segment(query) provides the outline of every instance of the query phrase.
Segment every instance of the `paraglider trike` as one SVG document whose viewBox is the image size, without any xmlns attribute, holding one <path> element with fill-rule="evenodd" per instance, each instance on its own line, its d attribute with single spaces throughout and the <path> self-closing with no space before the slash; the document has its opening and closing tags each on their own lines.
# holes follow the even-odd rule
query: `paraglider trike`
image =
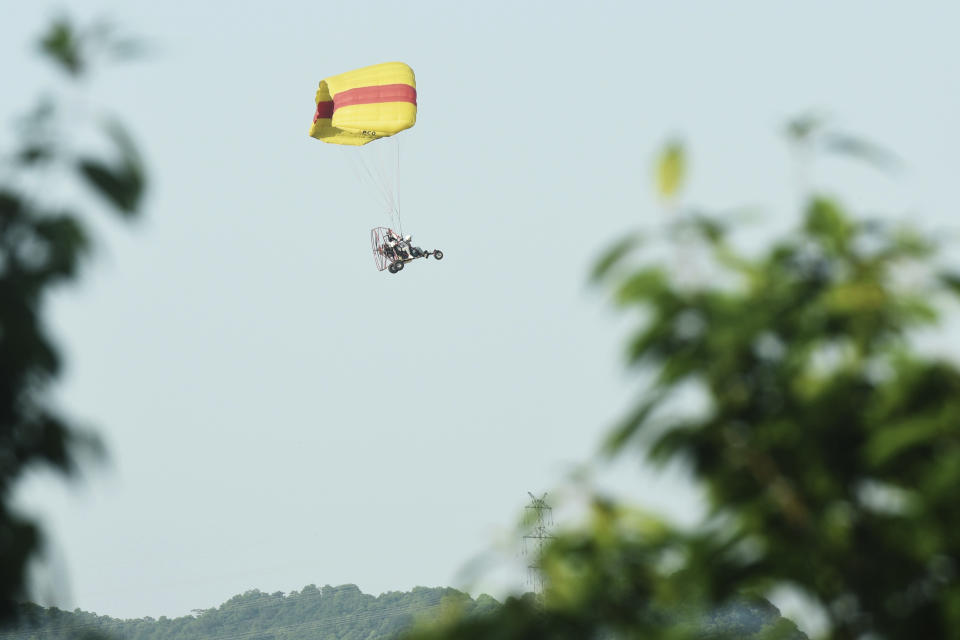
<svg viewBox="0 0 960 640">
<path fill-rule="evenodd" d="M 404 268 L 405 264 L 419 258 L 427 258 L 431 256 L 438 260 L 443 259 L 443 252 L 438 249 L 426 251 L 418 247 L 412 246 L 399 234 L 387 227 L 377 227 L 371 230 L 371 242 L 376 265 L 379 271 L 386 269 L 391 273 L 396 273 Z"/>
</svg>

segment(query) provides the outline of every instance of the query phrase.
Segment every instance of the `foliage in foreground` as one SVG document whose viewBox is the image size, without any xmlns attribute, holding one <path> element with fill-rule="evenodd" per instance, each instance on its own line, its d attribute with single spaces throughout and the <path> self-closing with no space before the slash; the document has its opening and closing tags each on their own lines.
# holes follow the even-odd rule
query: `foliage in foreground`
<svg viewBox="0 0 960 640">
<path fill-rule="evenodd" d="M 146 184 L 145 171 L 133 141 L 118 121 L 109 121 L 100 132 L 114 155 L 89 154 L 70 147 L 70 140 L 90 126 L 67 99 L 46 97 L 22 120 L 16 147 L 0 156 L 0 621 L 4 620 L 25 592 L 27 562 L 42 550 L 42 535 L 36 522 L 11 509 L 11 490 L 26 470 L 36 465 L 46 465 L 64 473 L 75 472 L 80 451 L 101 453 L 96 439 L 80 430 L 75 420 L 54 409 L 49 393 L 61 370 L 61 356 L 44 323 L 44 304 L 53 288 L 75 281 L 92 244 L 84 219 L 88 209 L 82 196 L 71 197 L 73 204 L 59 201 L 52 195 L 75 187 L 74 182 L 96 194 L 109 211 L 129 219 L 138 214 Z M 62 18 L 53 22 L 39 44 L 41 51 L 73 84 L 85 78 L 97 55 L 127 56 L 134 44 L 116 38 L 104 23 L 81 31 Z"/>
<path fill-rule="evenodd" d="M 608 436 L 603 459 L 634 452 L 658 464 L 685 463 L 709 502 L 709 517 L 694 530 L 679 530 L 622 505 L 596 498 L 593 518 L 581 529 L 560 534 L 540 561 L 546 586 L 542 601 L 514 599 L 489 618 L 453 622 L 414 634 L 410 640 L 471 639 L 744 637 L 740 631 L 718 629 L 709 622 L 735 604 L 777 592 L 798 594 L 825 623 L 830 638 L 942 638 L 955 636 L 960 622 L 960 370 L 949 360 L 920 352 L 911 340 L 916 331 L 935 325 L 943 309 L 960 290 L 960 278 L 938 268 L 935 243 L 908 228 L 876 220 L 858 220 L 834 198 L 811 195 L 797 229 L 756 256 L 737 250 L 722 219 L 684 212 L 670 236 L 684 238 L 670 266 L 643 251 L 639 233 L 622 238 L 598 261 L 594 275 L 637 320 L 626 347 L 630 365 L 648 376 L 634 408 Z M 660 170 L 661 190 L 668 200 L 683 181 L 675 144 Z M 763 637 L 794 637 L 797 629 L 785 622 L 763 632 Z M 791 129 L 801 144 L 811 145 L 820 125 Z"/>
</svg>

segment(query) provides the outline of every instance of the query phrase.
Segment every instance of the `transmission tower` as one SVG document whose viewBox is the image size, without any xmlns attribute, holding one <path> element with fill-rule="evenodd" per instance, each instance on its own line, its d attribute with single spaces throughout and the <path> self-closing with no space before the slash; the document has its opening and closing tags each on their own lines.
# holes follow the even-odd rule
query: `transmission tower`
<svg viewBox="0 0 960 640">
<path fill-rule="evenodd" d="M 527 533 L 523 537 L 525 554 L 532 554 L 532 560 L 528 567 L 528 581 L 537 597 L 542 596 L 544 584 L 544 580 L 541 565 L 542 554 L 548 540 L 553 538 L 549 529 L 553 524 L 552 509 L 545 500 L 547 493 L 539 498 L 528 492 L 532 502 L 526 506 L 524 522 Z"/>
</svg>

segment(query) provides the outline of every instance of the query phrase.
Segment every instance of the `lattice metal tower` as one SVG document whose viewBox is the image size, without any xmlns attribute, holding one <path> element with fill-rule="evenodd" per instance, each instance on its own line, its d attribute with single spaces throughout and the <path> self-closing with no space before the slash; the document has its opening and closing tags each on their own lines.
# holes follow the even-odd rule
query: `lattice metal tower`
<svg viewBox="0 0 960 640">
<path fill-rule="evenodd" d="M 532 560 L 528 567 L 528 582 L 536 595 L 541 596 L 544 588 L 544 580 L 540 565 L 543 550 L 549 540 L 553 538 L 549 531 L 553 523 L 552 509 L 545 500 L 547 493 L 539 498 L 528 492 L 532 502 L 525 507 L 524 525 L 527 533 L 523 537 L 525 554 L 532 555 Z"/>
</svg>

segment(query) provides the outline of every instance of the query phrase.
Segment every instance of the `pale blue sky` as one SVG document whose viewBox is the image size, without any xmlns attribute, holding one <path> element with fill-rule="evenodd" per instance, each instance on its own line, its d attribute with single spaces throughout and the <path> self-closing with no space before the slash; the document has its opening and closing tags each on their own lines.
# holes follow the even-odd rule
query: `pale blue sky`
<svg viewBox="0 0 960 640">
<path fill-rule="evenodd" d="M 793 221 L 794 176 L 781 131 L 786 118 L 813 107 L 834 115 L 838 126 L 884 143 L 906 160 L 896 177 L 835 161 L 819 164 L 818 181 L 864 211 L 913 218 L 929 228 L 953 224 L 960 106 L 957 4 L 942 3 L 728 2 L 100 2 L 11 3 L 0 22 L 1 140 L 8 140 L 10 120 L 56 79 L 30 51 L 34 36 L 60 7 L 79 19 L 105 15 L 152 44 L 149 58 L 97 74 L 89 86 L 89 107 L 106 104 L 127 122 L 145 152 L 153 180 L 143 221 L 129 228 L 97 215 L 100 250 L 81 287 L 60 293 L 50 311 L 70 366 L 57 396 L 74 414 L 99 427 L 112 453 L 112 467 L 91 472 L 82 488 L 32 476 L 19 493 L 22 505 L 45 518 L 69 585 L 49 592 L 61 604 L 118 616 L 181 615 L 250 588 L 288 591 L 309 584 L 355 583 L 368 592 L 457 583 L 458 570 L 476 553 L 506 538 L 528 491 L 546 491 L 593 451 L 606 428 L 628 406 L 637 382 L 622 370 L 621 345 L 626 325 L 586 283 L 587 268 L 606 243 L 629 228 L 663 222 L 648 183 L 652 156 L 675 133 L 688 141 L 692 173 L 685 201 L 719 210 L 743 204 L 758 205 L 773 228 Z M 306 137 L 317 81 L 328 75 L 386 60 L 407 61 L 418 75 L 419 119 L 402 137 L 403 224 L 424 247 L 444 249 L 443 262 L 415 263 L 396 277 L 374 270 L 367 230 L 386 221 L 339 150 Z M 692 519 L 697 504 L 676 480 L 624 473 L 616 476 L 621 493 L 683 521 Z M 504 576 L 478 581 L 477 590 L 510 583 Z"/>
</svg>

